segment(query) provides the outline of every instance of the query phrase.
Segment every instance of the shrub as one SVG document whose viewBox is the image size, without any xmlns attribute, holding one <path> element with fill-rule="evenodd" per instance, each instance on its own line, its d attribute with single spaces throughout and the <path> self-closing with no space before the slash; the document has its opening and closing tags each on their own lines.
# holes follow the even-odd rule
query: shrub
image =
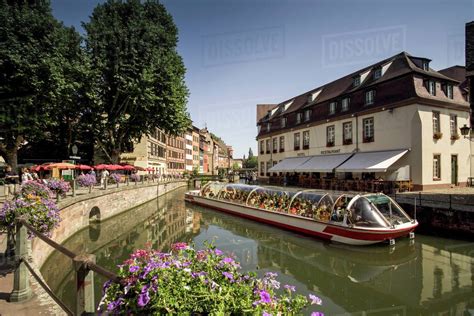
<svg viewBox="0 0 474 316">
<path fill-rule="evenodd" d="M 64 196 L 70 189 L 70 184 L 67 182 L 63 180 L 56 179 L 52 179 L 47 182 L 47 184 L 48 188 L 59 195 Z"/>
<path fill-rule="evenodd" d="M 275 292 L 280 288 L 280 283 L 276 279 L 276 273 L 267 272 L 263 278 L 257 278 L 255 273 L 239 273 L 240 265 L 233 258 L 225 256 L 222 251 L 210 246 L 203 250 L 196 250 L 184 243 L 178 243 L 173 245 L 170 253 L 164 253 L 152 250 L 137 250 L 119 268 L 119 276 L 122 280 L 117 283 L 109 281 L 104 284 L 104 294 L 98 309 L 114 314 L 147 314 L 151 315 L 172 314 L 186 315 L 199 314 L 226 315 L 258 314 L 263 315 L 280 315 L 297 314 L 310 303 L 321 305 L 321 300 L 315 295 L 304 296 L 295 294 L 295 287 L 290 285 L 284 285 L 280 295 Z M 323 315 L 315 312 L 314 315 Z"/>
<path fill-rule="evenodd" d="M 84 187 L 89 187 L 94 186 L 97 182 L 96 176 L 95 176 L 91 174 L 84 174 L 86 175 L 81 175 L 76 178 L 76 180 L 79 186 Z"/>
</svg>

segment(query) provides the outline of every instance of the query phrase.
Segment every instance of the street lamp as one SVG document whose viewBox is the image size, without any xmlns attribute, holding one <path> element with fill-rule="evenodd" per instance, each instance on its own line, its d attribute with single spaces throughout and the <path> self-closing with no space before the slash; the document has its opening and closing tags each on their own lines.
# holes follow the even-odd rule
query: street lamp
<svg viewBox="0 0 474 316">
<path fill-rule="evenodd" d="M 464 138 L 470 139 L 469 134 L 471 129 L 465 124 L 464 125 L 464 126 L 460 128 L 461 134 L 462 136 L 463 134 Z"/>
</svg>

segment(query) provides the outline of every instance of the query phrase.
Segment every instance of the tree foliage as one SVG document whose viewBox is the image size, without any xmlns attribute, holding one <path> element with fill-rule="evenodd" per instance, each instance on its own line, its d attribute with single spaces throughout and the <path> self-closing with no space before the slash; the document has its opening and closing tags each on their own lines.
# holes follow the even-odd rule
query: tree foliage
<svg viewBox="0 0 474 316">
<path fill-rule="evenodd" d="M 94 131 L 98 144 L 109 160 L 115 162 L 124 148 L 158 126 L 167 132 L 173 134 L 181 133 L 191 123 L 186 108 L 188 92 L 184 82 L 185 68 L 181 58 L 176 51 L 178 32 L 172 18 L 158 1 L 148 1 L 143 3 L 138 0 L 131 0 L 126 2 L 110 0 L 95 7 L 89 22 L 84 24 L 87 34 L 87 52 L 90 56 L 92 68 L 95 72 L 94 82 L 98 90 L 98 101 L 95 107 Z"/>
<path fill-rule="evenodd" d="M 0 0 L 0 54 L 0 153 L 5 160 L 15 168 L 17 163 L 17 153 L 19 148 L 26 143 L 45 137 L 45 132 L 55 118 L 51 114 L 56 103 L 60 100 L 61 66 L 57 64 L 57 57 L 61 54 L 60 49 L 61 34 L 63 26 L 52 16 L 49 1 L 14 1 Z"/>
</svg>

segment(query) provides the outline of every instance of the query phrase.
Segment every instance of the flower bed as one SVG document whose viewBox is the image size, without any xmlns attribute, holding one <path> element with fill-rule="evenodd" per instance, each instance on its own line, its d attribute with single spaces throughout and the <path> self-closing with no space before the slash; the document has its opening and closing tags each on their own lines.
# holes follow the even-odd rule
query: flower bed
<svg viewBox="0 0 474 316">
<path fill-rule="evenodd" d="M 53 196 L 52 192 L 50 190 L 47 186 L 42 183 L 35 181 L 29 181 L 23 184 L 22 184 L 18 193 L 17 197 L 20 196 L 35 196 L 47 199 Z"/>
<path fill-rule="evenodd" d="M 295 287 L 290 285 L 284 285 L 280 294 L 276 293 L 280 286 L 275 273 L 268 273 L 262 278 L 257 278 L 255 273 L 240 273 L 240 265 L 233 258 L 225 256 L 223 252 L 210 246 L 203 250 L 196 250 L 184 243 L 178 243 L 173 245 L 170 253 L 164 253 L 152 250 L 138 250 L 134 253 L 120 266 L 119 275 L 122 281 L 118 284 L 109 281 L 104 284 L 104 295 L 99 306 L 100 310 L 115 314 L 187 314 L 239 315 L 244 314 L 278 315 L 298 314 L 302 309 L 310 304 L 321 305 L 321 300 L 315 295 L 304 296 L 295 294 Z M 323 315 L 315 311 L 312 315 Z"/>
</svg>

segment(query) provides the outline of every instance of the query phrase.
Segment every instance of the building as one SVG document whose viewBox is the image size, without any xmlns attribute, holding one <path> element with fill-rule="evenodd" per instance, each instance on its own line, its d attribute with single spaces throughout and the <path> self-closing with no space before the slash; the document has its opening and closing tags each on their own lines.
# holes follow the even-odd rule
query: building
<svg viewBox="0 0 474 316">
<path fill-rule="evenodd" d="M 192 127 L 191 127 L 186 130 L 185 135 L 185 170 L 189 173 L 191 173 L 193 169 L 193 140 Z"/>
<path fill-rule="evenodd" d="M 185 139 L 183 134 L 175 136 L 173 135 L 167 135 L 167 162 L 168 174 L 174 175 L 178 174 L 182 174 L 185 170 L 185 160 L 186 162 L 185 153 Z"/>
<path fill-rule="evenodd" d="M 140 142 L 133 144 L 133 148 L 130 148 L 130 151 L 122 153 L 120 157 L 120 162 L 145 168 L 152 168 L 156 173 L 165 174 L 167 173 L 166 148 L 166 134 L 160 129 L 156 128 L 150 135 L 142 135 Z"/>
<path fill-rule="evenodd" d="M 380 179 L 396 187 L 401 183 L 407 184 L 414 189 L 441 188 L 465 184 L 470 174 L 470 141 L 460 136 L 459 127 L 469 123 L 469 106 L 467 93 L 460 79 L 451 76 L 448 70 L 436 71 L 430 67 L 430 58 L 416 57 L 403 52 L 324 85 L 274 105 L 257 105 L 259 157 L 259 178 L 262 182 L 281 181 L 290 181 L 296 185 L 309 184 L 326 188 L 326 181 L 346 185 L 352 182 Z M 340 185 L 332 188 L 370 190 L 370 187 L 349 187 Z"/>
<path fill-rule="evenodd" d="M 201 163 L 200 146 L 200 137 L 199 130 L 200 129 L 193 125 L 192 130 L 192 147 L 193 167 L 193 171 L 197 170 L 198 173 L 203 173 L 201 170 Z"/>
<path fill-rule="evenodd" d="M 200 130 L 199 139 L 199 145 L 200 165 L 200 173 L 203 174 L 209 174 L 209 144 L 204 134 L 200 133 L 202 132 Z"/>
</svg>

